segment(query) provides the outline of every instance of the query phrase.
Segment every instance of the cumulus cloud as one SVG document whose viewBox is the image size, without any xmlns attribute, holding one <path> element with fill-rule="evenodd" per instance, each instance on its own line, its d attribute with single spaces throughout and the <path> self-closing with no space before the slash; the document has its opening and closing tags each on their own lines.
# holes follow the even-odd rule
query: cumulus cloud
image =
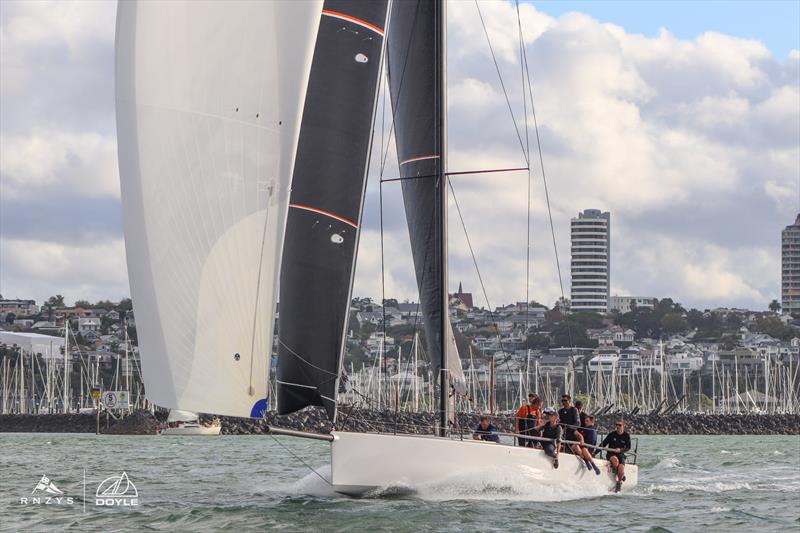
<svg viewBox="0 0 800 533">
<path fill-rule="evenodd" d="M 481 2 L 480 6 L 518 126 L 513 125 L 474 3 L 453 1 L 449 7 L 448 104 L 450 171 L 525 166 L 527 144 L 531 150 L 531 193 L 528 197 L 528 172 L 453 177 L 453 184 L 486 289 L 485 299 L 453 200 L 449 208 L 451 291 L 461 280 L 479 303 L 499 304 L 531 297 L 550 305 L 561 293 L 555 253 L 561 261 L 563 288 L 569 294 L 569 219 L 587 207 L 612 211 L 612 287 L 619 292 L 675 298 L 691 306 L 735 305 L 762 308 L 780 293 L 780 229 L 794 220 L 798 210 L 800 167 L 800 52 L 793 50 L 787 58 L 776 58 L 761 42 L 709 31 L 691 40 L 677 38 L 667 28 L 650 38 L 576 12 L 553 18 L 526 3 L 519 7 L 530 69 L 557 244 L 554 251 L 533 129 L 524 127 L 533 123 L 529 103 L 523 106 L 516 9 L 510 2 Z M 52 2 L 3 2 L 0 11 L 0 149 L 0 292 L 44 298 L 54 291 L 84 297 L 113 297 L 126 289 L 120 222 L 113 114 L 113 3 Z M 354 293 L 381 297 L 381 265 L 377 180 L 384 150 L 388 156 L 383 176 L 395 177 L 397 165 L 387 119 L 384 133 L 377 132 L 366 204 Z M 384 281 L 387 297 L 417 298 L 399 184 L 384 184 Z M 527 214 L 530 200 L 531 262 L 527 264 Z M 71 218 L 62 206 L 66 202 L 82 215 Z"/>
</svg>

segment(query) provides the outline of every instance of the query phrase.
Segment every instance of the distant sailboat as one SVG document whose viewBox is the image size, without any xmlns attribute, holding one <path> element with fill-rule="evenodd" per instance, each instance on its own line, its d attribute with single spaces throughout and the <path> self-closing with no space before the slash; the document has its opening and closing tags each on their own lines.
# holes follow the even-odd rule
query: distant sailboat
<svg viewBox="0 0 800 533">
<path fill-rule="evenodd" d="M 575 456 L 565 455 L 557 471 L 541 450 L 464 440 L 452 431 L 450 391 L 464 391 L 465 382 L 449 319 L 447 286 L 446 61 L 445 1 L 389 1 L 328 0 L 324 1 L 119 3 L 117 35 L 117 120 L 128 261 L 148 397 L 159 405 L 227 415 L 261 417 L 267 408 L 267 376 L 277 287 L 280 291 L 280 330 L 278 334 L 277 409 L 282 415 L 310 406 L 323 406 L 335 428 L 338 422 L 337 401 L 376 105 L 385 47 L 402 187 L 428 349 L 438 377 L 438 425 L 433 436 L 334 431 L 321 435 L 272 428 L 273 433 L 326 440 L 331 443 L 331 484 L 338 493 L 356 494 L 396 484 L 413 486 L 459 474 L 468 465 L 531 469 L 544 486 L 576 481 L 604 490 L 611 484 L 610 475 L 590 475 Z M 626 487 L 636 485 L 637 469 L 630 465 Z"/>
<path fill-rule="evenodd" d="M 172 436 L 192 436 L 219 435 L 221 431 L 221 425 L 217 419 L 214 423 L 206 425 L 200 423 L 199 417 L 198 413 L 173 409 L 169 414 L 165 425 L 158 430 L 158 434 Z"/>
</svg>

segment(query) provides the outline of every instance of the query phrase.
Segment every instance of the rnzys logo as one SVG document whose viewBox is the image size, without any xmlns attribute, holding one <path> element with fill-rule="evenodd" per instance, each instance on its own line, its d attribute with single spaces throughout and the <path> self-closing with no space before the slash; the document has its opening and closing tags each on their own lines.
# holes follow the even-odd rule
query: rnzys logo
<svg viewBox="0 0 800 533">
<path fill-rule="evenodd" d="M 75 502 L 72 497 L 64 496 L 64 492 L 58 488 L 52 480 L 45 475 L 43 475 L 33 489 L 30 497 L 20 497 L 20 504 L 27 505 L 33 504 L 36 505 L 71 505 Z"/>
<path fill-rule="evenodd" d="M 101 482 L 96 491 L 95 505 L 100 506 L 139 506 L 138 492 L 135 486 L 129 479 L 127 473 L 123 471 L 121 475 L 110 477 Z"/>
</svg>

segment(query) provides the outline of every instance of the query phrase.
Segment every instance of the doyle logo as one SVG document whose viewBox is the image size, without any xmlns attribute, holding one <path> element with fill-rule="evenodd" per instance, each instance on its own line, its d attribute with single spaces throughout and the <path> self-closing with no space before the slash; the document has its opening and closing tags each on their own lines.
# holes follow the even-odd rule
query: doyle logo
<svg viewBox="0 0 800 533">
<path fill-rule="evenodd" d="M 20 503 L 24 505 L 71 505 L 75 502 L 72 497 L 64 496 L 64 492 L 57 487 L 54 482 L 45 475 L 43 475 L 32 491 L 30 497 L 20 497 Z"/>
<path fill-rule="evenodd" d="M 129 479 L 127 473 L 123 471 L 121 475 L 110 477 L 101 482 L 96 491 L 96 496 L 95 505 L 100 506 L 139 506 L 138 492 L 135 486 Z"/>
</svg>

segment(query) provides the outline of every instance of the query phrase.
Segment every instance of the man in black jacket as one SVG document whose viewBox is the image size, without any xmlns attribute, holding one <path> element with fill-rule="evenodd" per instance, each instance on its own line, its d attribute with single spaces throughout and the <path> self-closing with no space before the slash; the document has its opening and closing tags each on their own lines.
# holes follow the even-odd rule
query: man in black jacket
<svg viewBox="0 0 800 533">
<path fill-rule="evenodd" d="M 607 451 L 606 456 L 610 463 L 612 471 L 616 473 L 616 480 L 615 491 L 619 492 L 622 484 L 625 480 L 625 463 L 626 459 L 625 452 L 629 451 L 631 447 L 630 435 L 625 430 L 624 420 L 620 419 L 615 424 L 615 430 L 609 433 L 599 446 L 611 448 L 615 451 Z"/>
<path fill-rule="evenodd" d="M 543 423 L 533 428 L 544 438 L 553 440 L 542 442 L 542 447 L 546 455 L 553 457 L 553 468 L 557 469 L 559 465 L 558 457 L 562 434 L 562 429 L 560 425 L 557 412 L 551 408 L 545 408 L 542 412 L 545 419 Z"/>
</svg>

